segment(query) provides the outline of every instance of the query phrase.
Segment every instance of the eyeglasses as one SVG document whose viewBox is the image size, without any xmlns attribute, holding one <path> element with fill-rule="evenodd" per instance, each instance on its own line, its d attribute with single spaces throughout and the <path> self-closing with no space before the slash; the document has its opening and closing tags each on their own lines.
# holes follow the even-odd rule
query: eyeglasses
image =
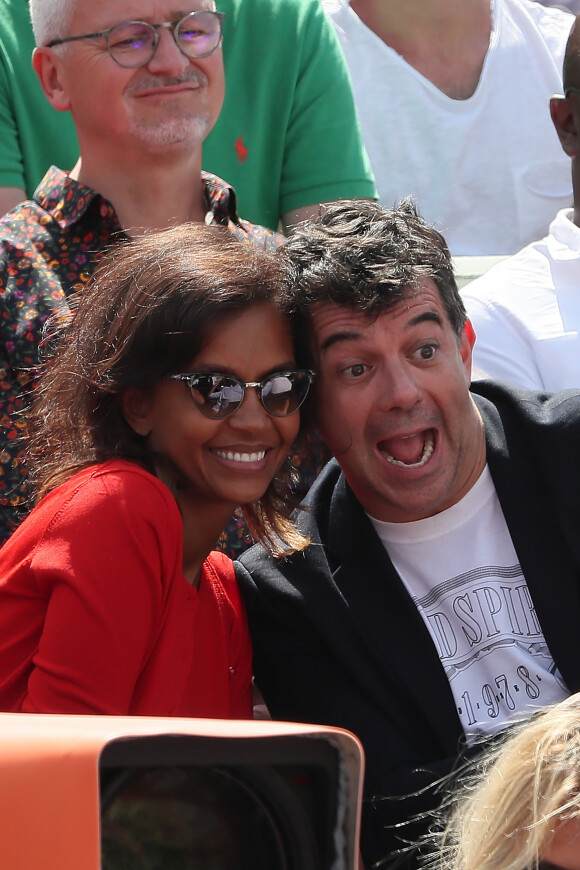
<svg viewBox="0 0 580 870">
<path fill-rule="evenodd" d="M 106 38 L 109 54 L 118 65 L 127 68 L 135 68 L 149 64 L 154 56 L 160 40 L 159 28 L 170 28 L 177 46 L 184 55 L 190 58 L 202 58 L 211 54 L 219 46 L 222 35 L 222 22 L 225 17 L 225 13 L 209 11 L 198 11 L 189 14 L 177 21 L 155 24 L 139 21 L 132 21 L 116 25 L 104 31 L 52 40 L 47 47 L 80 40 L 102 37 Z"/>
<path fill-rule="evenodd" d="M 190 389 L 192 398 L 198 409 L 207 417 L 213 419 L 223 419 L 235 413 L 242 405 L 246 388 L 256 388 L 260 401 L 268 414 L 277 417 L 285 417 L 295 412 L 303 404 L 315 375 L 312 370 L 279 371 L 258 382 L 244 382 L 235 376 L 219 373 L 187 373 L 171 375 L 165 379 L 185 382 Z"/>
</svg>

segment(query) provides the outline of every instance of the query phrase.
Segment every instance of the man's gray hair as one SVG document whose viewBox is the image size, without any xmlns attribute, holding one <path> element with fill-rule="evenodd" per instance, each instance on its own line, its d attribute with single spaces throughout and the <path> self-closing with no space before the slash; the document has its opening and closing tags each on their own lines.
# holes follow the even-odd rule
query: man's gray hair
<svg viewBox="0 0 580 870">
<path fill-rule="evenodd" d="M 63 38 L 69 35 L 69 24 L 77 0 L 30 0 L 29 4 L 30 14 L 36 45 L 41 47 L 54 39 Z"/>
</svg>

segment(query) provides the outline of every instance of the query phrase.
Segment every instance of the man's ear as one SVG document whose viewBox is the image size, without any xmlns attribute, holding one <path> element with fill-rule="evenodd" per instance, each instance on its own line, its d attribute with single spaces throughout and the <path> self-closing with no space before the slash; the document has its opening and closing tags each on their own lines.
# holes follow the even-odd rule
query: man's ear
<svg viewBox="0 0 580 870">
<path fill-rule="evenodd" d="M 125 390 L 120 399 L 121 407 L 124 418 L 133 431 L 146 438 L 152 431 L 152 412 L 154 403 L 151 391 L 136 387 L 132 387 Z"/>
<path fill-rule="evenodd" d="M 59 111 L 67 111 L 71 108 L 66 87 L 66 77 L 62 60 L 57 52 L 45 47 L 38 47 L 33 50 L 32 63 L 46 98 L 53 108 Z"/>
<path fill-rule="evenodd" d="M 470 351 L 472 350 L 476 340 L 476 334 L 473 326 L 470 320 L 466 319 L 464 326 L 464 337 L 467 341 Z"/>
<path fill-rule="evenodd" d="M 470 320 L 467 319 L 464 326 L 460 339 L 459 349 L 461 358 L 468 378 L 469 383 L 471 379 L 472 359 L 472 352 L 476 337 L 475 331 Z"/>
<path fill-rule="evenodd" d="M 550 112 L 552 120 L 564 152 L 570 157 L 577 157 L 580 153 L 580 140 L 579 140 L 577 119 L 573 104 L 571 99 L 561 96 L 553 96 L 550 100 Z"/>
</svg>

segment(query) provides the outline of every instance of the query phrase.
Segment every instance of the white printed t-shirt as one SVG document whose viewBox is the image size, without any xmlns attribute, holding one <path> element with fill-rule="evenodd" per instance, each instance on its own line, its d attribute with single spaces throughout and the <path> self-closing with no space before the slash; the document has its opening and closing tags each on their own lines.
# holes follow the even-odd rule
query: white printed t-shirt
<svg viewBox="0 0 580 870">
<path fill-rule="evenodd" d="M 555 665 L 537 619 L 532 600 L 507 527 L 487 465 L 478 481 L 458 503 L 434 516 L 410 523 L 385 523 L 369 517 L 429 631 L 451 687 L 460 720 L 469 741 L 482 733 L 493 733 L 532 709 L 560 701 L 569 694 Z"/>
</svg>

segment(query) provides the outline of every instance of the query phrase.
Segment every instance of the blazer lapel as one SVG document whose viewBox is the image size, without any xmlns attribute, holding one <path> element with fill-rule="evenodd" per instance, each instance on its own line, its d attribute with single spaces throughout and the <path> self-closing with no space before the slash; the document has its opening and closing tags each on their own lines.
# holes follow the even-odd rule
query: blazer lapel
<svg viewBox="0 0 580 870">
<path fill-rule="evenodd" d="M 406 729 L 416 730 L 419 745 L 424 745 L 426 733 L 434 733 L 446 753 L 456 752 L 458 737 L 462 732 L 450 687 L 431 637 L 410 596 L 395 570 L 371 524 L 342 475 L 335 488 L 330 513 L 328 564 L 336 587 L 347 604 L 351 629 L 356 635 L 357 649 L 349 651 L 359 659 L 353 663 L 359 680 L 363 680 L 374 698 L 384 698 L 385 713 L 392 718 L 397 708 L 404 710 L 401 721 Z"/>
</svg>

